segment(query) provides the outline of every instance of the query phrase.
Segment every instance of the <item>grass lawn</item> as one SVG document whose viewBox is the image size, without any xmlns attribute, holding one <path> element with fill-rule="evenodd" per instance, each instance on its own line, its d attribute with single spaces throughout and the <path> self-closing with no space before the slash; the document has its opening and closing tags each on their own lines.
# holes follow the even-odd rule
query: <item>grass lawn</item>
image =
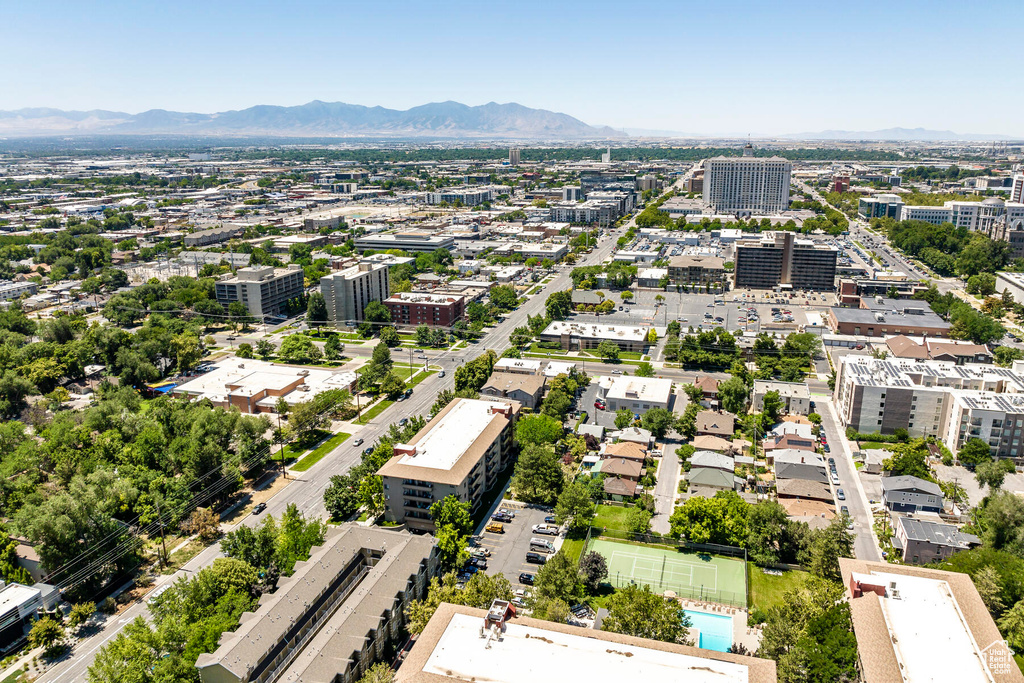
<svg viewBox="0 0 1024 683">
<path fill-rule="evenodd" d="M 533 295 L 541 291 L 542 291 L 543 287 L 542 285 L 537 285 L 527 292 L 527 295 Z"/>
<path fill-rule="evenodd" d="M 22 669 L 18 669 L 3 679 L 2 683 L 20 683 L 28 679 L 22 677 L 24 672 Z"/>
<path fill-rule="evenodd" d="M 626 518 L 629 508 L 606 505 L 598 505 L 596 515 L 594 520 L 592 526 L 618 530 L 626 531 Z"/>
<path fill-rule="evenodd" d="M 878 449 L 887 450 L 891 451 L 894 444 L 889 443 L 875 442 L 859 442 L 859 450 Z"/>
<path fill-rule="evenodd" d="M 380 400 L 374 405 L 362 414 L 362 415 L 356 422 L 359 424 L 364 425 L 379 415 L 394 403 L 394 401 L 388 400 Z"/>
<path fill-rule="evenodd" d="M 177 551 L 172 553 L 166 566 L 161 569 L 161 573 L 166 575 L 175 573 L 186 563 L 192 559 L 208 546 L 196 538 Z"/>
<path fill-rule="evenodd" d="M 349 438 L 351 434 L 343 433 L 338 433 L 330 438 L 310 453 L 304 457 L 294 466 L 294 470 L 302 472 L 306 471 L 318 462 L 329 452 Z"/>
<path fill-rule="evenodd" d="M 401 379 L 406 380 L 422 366 L 410 366 L 407 364 L 399 364 L 395 363 L 392 367 L 392 372 Z M 369 366 L 365 365 L 356 370 L 356 373 L 360 375 L 364 373 Z"/>
<path fill-rule="evenodd" d="M 583 547 L 583 538 L 567 538 L 562 543 L 561 550 L 575 562 L 579 560 Z"/>
<path fill-rule="evenodd" d="M 568 351 L 561 349 L 547 349 L 538 346 L 538 343 L 535 342 L 528 347 L 528 351 L 539 354 L 550 355 L 565 355 Z"/>
<path fill-rule="evenodd" d="M 407 384 L 411 387 L 415 386 L 424 380 L 431 375 L 436 374 L 436 371 L 431 371 L 423 372 L 421 371 L 409 380 L 407 380 Z"/>
<path fill-rule="evenodd" d="M 750 594 L 749 599 L 751 608 L 763 610 L 783 603 L 783 597 L 786 592 L 799 588 L 805 584 L 811 576 L 808 572 L 796 570 L 784 571 L 781 576 L 765 574 L 761 568 L 752 563 L 748 563 L 747 568 Z"/>
<path fill-rule="evenodd" d="M 622 359 L 637 360 L 637 361 L 641 360 L 643 354 L 636 352 L 619 351 L 619 358 Z"/>
</svg>

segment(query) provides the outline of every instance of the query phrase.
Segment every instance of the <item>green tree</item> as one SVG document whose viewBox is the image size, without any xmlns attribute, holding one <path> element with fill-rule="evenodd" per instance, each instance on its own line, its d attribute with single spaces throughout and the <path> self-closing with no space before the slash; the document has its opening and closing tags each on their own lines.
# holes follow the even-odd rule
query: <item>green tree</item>
<svg viewBox="0 0 1024 683">
<path fill-rule="evenodd" d="M 68 627 L 73 630 L 77 630 L 82 626 L 87 623 L 90 618 L 95 614 L 96 608 L 95 602 L 89 602 L 77 603 L 73 605 L 68 617 Z"/>
<path fill-rule="evenodd" d="M 379 341 L 390 348 L 396 347 L 401 344 L 401 338 L 395 327 L 391 326 L 385 326 L 380 328 L 379 333 Z"/>
<path fill-rule="evenodd" d="M 608 577 L 608 571 L 607 562 L 603 555 L 595 551 L 586 552 L 580 559 L 579 566 L 579 574 L 584 587 L 587 592 L 592 595 L 596 594 L 600 588 L 600 584 Z"/>
<path fill-rule="evenodd" d="M 654 377 L 655 371 L 653 367 L 650 363 L 645 361 L 638 364 L 634 372 L 635 376 L 640 377 Z"/>
<path fill-rule="evenodd" d="M 600 357 L 608 361 L 617 361 L 619 358 L 620 350 L 617 344 L 606 340 L 602 340 L 595 349 L 595 353 Z"/>
<path fill-rule="evenodd" d="M 632 410 L 625 408 L 621 408 L 616 411 L 615 420 L 615 427 L 620 430 L 629 427 L 633 422 L 635 418 Z"/>
<path fill-rule="evenodd" d="M 762 413 L 770 424 L 777 423 L 784 409 L 784 404 L 778 391 L 768 391 L 762 399 Z"/>
<path fill-rule="evenodd" d="M 774 501 L 762 501 L 749 507 L 747 521 L 747 533 L 746 546 L 749 559 L 760 567 L 772 567 L 780 561 L 780 552 L 789 521 L 787 512 L 780 504 Z"/>
<path fill-rule="evenodd" d="M 837 582 L 841 581 L 841 575 L 839 567 L 839 559 L 853 557 L 853 535 L 847 530 L 845 517 L 837 516 L 830 522 L 828 526 L 815 534 L 810 549 L 810 555 L 811 559 L 809 568 L 812 573 L 819 577 Z"/>
<path fill-rule="evenodd" d="M 998 617 L 1006 608 L 1002 597 L 1003 589 L 999 572 L 993 566 L 985 566 L 971 577 L 980 596 L 993 617 Z"/>
<path fill-rule="evenodd" d="M 306 319 L 310 324 L 311 327 L 318 327 L 328 320 L 328 313 L 326 303 L 322 293 L 318 292 L 314 292 L 309 295 L 307 302 L 306 315 Z"/>
<path fill-rule="evenodd" d="M 239 344 L 235 351 L 237 357 L 245 359 L 249 359 L 253 357 L 253 348 L 251 344 L 247 343 Z"/>
<path fill-rule="evenodd" d="M 975 467 L 975 476 L 979 486 L 988 486 L 990 491 L 1001 487 L 1005 479 L 1006 471 L 1000 462 L 990 460 L 979 464 Z"/>
<path fill-rule="evenodd" d="M 341 343 L 339 335 L 331 335 L 325 342 L 323 351 L 325 356 L 328 360 L 335 361 L 341 358 L 344 352 L 344 347 Z"/>
<path fill-rule="evenodd" d="M 264 360 L 268 360 L 273 356 L 276 351 L 275 345 L 271 341 L 264 339 L 256 341 L 255 352 Z"/>
<path fill-rule="evenodd" d="M 626 529 L 631 533 L 638 534 L 648 534 L 651 530 L 651 525 L 652 513 L 643 507 L 637 506 L 633 506 L 628 509 L 625 522 Z"/>
<path fill-rule="evenodd" d="M 579 598 L 581 585 L 579 571 L 576 562 L 563 551 L 559 551 L 548 559 L 536 574 L 534 587 L 533 597 L 539 604 L 551 600 L 560 599 L 572 604 Z"/>
<path fill-rule="evenodd" d="M 686 407 L 683 413 L 677 421 L 675 429 L 687 439 L 693 439 L 696 435 L 697 427 L 696 422 L 698 413 L 701 411 L 701 406 L 697 403 L 690 402 Z"/>
<path fill-rule="evenodd" d="M 392 399 L 397 397 L 405 391 L 406 385 L 402 379 L 392 372 L 388 372 L 381 381 L 380 386 L 380 391 Z"/>
<path fill-rule="evenodd" d="M 384 491 L 381 477 L 376 475 L 369 475 L 362 479 L 359 490 L 360 502 L 370 515 L 377 516 L 383 513 L 385 508 Z"/>
<path fill-rule="evenodd" d="M 546 300 L 546 316 L 552 320 L 564 320 L 569 316 L 572 310 L 571 290 L 565 290 L 552 293 Z"/>
<path fill-rule="evenodd" d="M 744 544 L 747 532 L 746 523 L 749 505 L 745 502 L 733 491 L 723 491 L 710 498 L 696 496 L 688 499 L 674 511 L 669 520 L 672 536 L 698 543 L 714 543 L 727 545 L 740 546 Z"/>
<path fill-rule="evenodd" d="M 556 443 L 562 436 L 564 429 L 561 421 L 545 414 L 533 414 L 520 417 L 516 425 L 516 438 L 521 445 L 534 444 L 540 445 Z"/>
<path fill-rule="evenodd" d="M 589 488 L 584 482 L 574 481 L 565 486 L 558 497 L 555 512 L 556 522 L 560 525 L 567 525 L 570 531 L 589 527 L 596 513 L 596 507 L 591 498 Z"/>
<path fill-rule="evenodd" d="M 662 438 L 673 425 L 675 421 L 675 417 L 673 413 L 667 409 L 655 407 L 648 410 L 642 415 L 641 420 L 644 429 L 649 430 L 656 438 Z"/>
<path fill-rule="evenodd" d="M 554 503 L 562 489 L 564 478 L 561 465 L 555 453 L 548 448 L 534 444 L 527 444 L 523 449 L 516 463 L 512 480 L 512 486 L 518 499 L 532 503 L 550 504 Z"/>
<path fill-rule="evenodd" d="M 379 301 L 371 301 L 364 307 L 363 316 L 364 321 L 372 323 L 390 323 L 392 319 L 389 309 Z"/>
<path fill-rule="evenodd" d="M 687 638 L 688 630 L 692 623 L 677 600 L 653 593 L 648 585 L 639 586 L 631 584 L 613 594 L 607 603 L 608 614 L 602 622 L 602 630 L 643 638 L 679 644 L 688 644 Z"/>
<path fill-rule="evenodd" d="M 46 651 L 50 651 L 63 641 L 65 634 L 64 626 L 54 618 L 47 616 L 37 620 L 33 625 L 28 636 L 28 641 L 33 648 L 40 647 Z"/>
<path fill-rule="evenodd" d="M 438 527 L 435 533 L 436 544 L 440 565 L 445 572 L 454 569 L 463 565 L 469 557 L 467 550 L 467 539 L 456 527 L 449 525 Z"/>
<path fill-rule="evenodd" d="M 976 438 L 971 438 L 962 446 L 957 455 L 958 460 L 965 466 L 972 469 L 983 463 L 991 461 L 992 457 L 990 447 L 983 440 Z"/>
<path fill-rule="evenodd" d="M 368 669 L 360 679 L 358 683 L 393 683 L 395 678 L 395 672 L 386 662 L 378 662 Z"/>
<path fill-rule="evenodd" d="M 430 513 L 436 527 L 450 526 L 456 529 L 460 534 L 468 536 L 473 530 L 473 521 L 469 510 L 470 506 L 468 502 L 461 502 L 457 496 L 450 494 L 443 499 L 432 504 L 430 508 Z"/>
<path fill-rule="evenodd" d="M 507 285 L 499 285 L 494 287 L 490 291 L 489 298 L 491 303 L 500 310 L 507 311 L 513 310 L 517 306 L 518 300 L 514 288 Z"/>
<path fill-rule="evenodd" d="M 322 359 L 323 354 L 319 347 L 316 346 L 310 338 L 300 334 L 293 334 L 284 338 L 278 350 L 278 355 L 281 359 L 296 363 L 309 363 L 316 362 Z"/>
<path fill-rule="evenodd" d="M 740 414 L 746 409 L 747 398 L 749 393 L 747 385 L 738 377 L 734 376 L 719 385 L 718 389 L 719 395 L 723 409 L 734 414 Z"/>
<path fill-rule="evenodd" d="M 1024 600 L 1017 602 L 998 622 L 999 629 L 1006 639 L 1009 646 L 1016 652 L 1024 651 Z"/>
<path fill-rule="evenodd" d="M 931 481 L 932 479 L 931 472 L 927 461 L 928 451 L 923 439 L 916 439 L 910 442 L 902 444 L 897 444 L 891 447 L 893 455 L 883 461 L 883 469 L 891 474 L 889 476 L 899 476 L 903 475 L 912 476 Z"/>
</svg>

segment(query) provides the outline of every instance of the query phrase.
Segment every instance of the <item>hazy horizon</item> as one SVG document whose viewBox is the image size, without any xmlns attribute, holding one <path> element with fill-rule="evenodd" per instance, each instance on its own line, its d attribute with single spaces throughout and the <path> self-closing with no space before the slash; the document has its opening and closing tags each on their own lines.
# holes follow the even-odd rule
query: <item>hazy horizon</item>
<svg viewBox="0 0 1024 683">
<path fill-rule="evenodd" d="M 401 109 L 450 100 L 469 105 L 511 102 L 570 115 L 592 126 L 671 131 L 697 136 L 777 136 L 829 130 L 868 131 L 893 128 L 948 130 L 958 134 L 1024 137 L 1022 70 L 987 55 L 991 46 L 1012 46 L 1024 5 L 1002 1 L 988 4 L 984 18 L 964 21 L 962 5 L 950 2 L 862 3 L 853 8 L 792 1 L 784 8 L 751 1 L 700 3 L 522 2 L 508 5 L 457 1 L 433 5 L 405 2 L 365 4 L 302 2 L 284 6 L 263 1 L 148 5 L 116 0 L 97 6 L 63 2 L 20 3 L 6 8 L 7 30 L 0 54 L 19 68 L 0 75 L 0 109 L 43 108 L 120 111 L 133 114 L 152 109 L 205 113 L 244 109 L 257 105 L 297 106 L 315 100 Z"/>
</svg>

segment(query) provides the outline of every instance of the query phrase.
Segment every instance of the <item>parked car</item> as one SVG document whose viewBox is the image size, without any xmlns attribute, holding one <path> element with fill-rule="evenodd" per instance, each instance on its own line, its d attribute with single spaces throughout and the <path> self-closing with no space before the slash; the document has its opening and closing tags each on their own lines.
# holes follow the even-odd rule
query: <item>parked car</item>
<svg viewBox="0 0 1024 683">
<path fill-rule="evenodd" d="M 842 488 L 838 488 L 840 489 L 837 489 L 836 493 L 837 499 L 841 501 L 846 499 L 845 493 Z"/>
<path fill-rule="evenodd" d="M 478 547 L 472 547 L 468 549 L 468 551 L 471 557 L 486 557 L 490 556 L 490 550 L 486 548 Z"/>
<path fill-rule="evenodd" d="M 558 527 L 552 524 L 537 524 L 532 527 L 533 532 L 540 534 L 549 535 L 557 535 L 559 531 Z"/>
<path fill-rule="evenodd" d="M 358 438 L 354 440 L 352 446 L 357 447 L 363 444 L 364 440 L 362 438 Z"/>
<path fill-rule="evenodd" d="M 508 523 L 512 521 L 512 518 L 509 516 L 500 512 L 491 515 L 491 520 L 504 523 Z"/>
<path fill-rule="evenodd" d="M 605 410 L 606 408 L 606 404 L 600 401 L 595 401 L 594 405 L 595 409 L 601 410 Z"/>
<path fill-rule="evenodd" d="M 549 516 L 545 516 L 544 521 L 545 524 L 556 524 L 556 520 L 555 516 L 551 515 L 547 515 Z"/>
<path fill-rule="evenodd" d="M 485 527 L 485 531 L 493 533 L 504 533 L 504 528 L 503 524 L 496 522 L 491 522 Z"/>
<path fill-rule="evenodd" d="M 825 443 L 823 445 L 823 449 L 825 452 L 826 453 L 830 453 L 830 448 L 829 444 Z"/>
<path fill-rule="evenodd" d="M 535 552 L 528 552 L 526 555 L 526 561 L 529 563 L 542 565 L 546 563 L 547 559 L 547 555 Z"/>
<path fill-rule="evenodd" d="M 265 502 L 259 502 L 254 508 L 252 512 L 253 515 L 258 515 L 266 509 L 267 505 Z"/>
<path fill-rule="evenodd" d="M 518 608 L 523 608 L 527 605 L 523 597 L 515 596 L 511 601 L 512 605 Z"/>
<path fill-rule="evenodd" d="M 369 455 L 373 452 L 373 448 L 371 447 L 367 447 L 369 448 L 364 449 L 363 454 L 365 455 Z"/>
<path fill-rule="evenodd" d="M 480 570 L 487 570 L 487 562 L 485 558 L 479 557 L 470 557 L 468 563 Z"/>
</svg>

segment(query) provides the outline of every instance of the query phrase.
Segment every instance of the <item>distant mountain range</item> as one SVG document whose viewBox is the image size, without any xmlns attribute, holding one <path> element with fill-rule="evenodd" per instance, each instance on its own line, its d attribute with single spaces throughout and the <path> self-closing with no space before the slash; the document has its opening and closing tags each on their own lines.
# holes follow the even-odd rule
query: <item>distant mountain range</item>
<svg viewBox="0 0 1024 683">
<path fill-rule="evenodd" d="M 960 134 L 946 130 L 942 131 L 919 128 L 910 129 L 897 127 L 879 130 L 865 131 L 830 130 L 783 135 L 782 138 L 801 140 L 836 140 L 859 141 L 993 141 L 1020 140 L 1020 136 L 978 134 Z"/>
<path fill-rule="evenodd" d="M 20 137 L 54 135 L 171 135 L 321 137 L 387 137 L 565 139 L 625 138 L 625 133 L 603 126 L 591 126 L 569 115 L 510 103 L 469 106 L 451 101 L 422 105 L 404 111 L 335 102 L 314 101 L 303 105 L 288 107 L 265 105 L 211 114 L 150 110 L 137 114 L 102 110 L 72 111 L 44 108 L 31 108 L 0 112 L 0 136 Z"/>
</svg>

